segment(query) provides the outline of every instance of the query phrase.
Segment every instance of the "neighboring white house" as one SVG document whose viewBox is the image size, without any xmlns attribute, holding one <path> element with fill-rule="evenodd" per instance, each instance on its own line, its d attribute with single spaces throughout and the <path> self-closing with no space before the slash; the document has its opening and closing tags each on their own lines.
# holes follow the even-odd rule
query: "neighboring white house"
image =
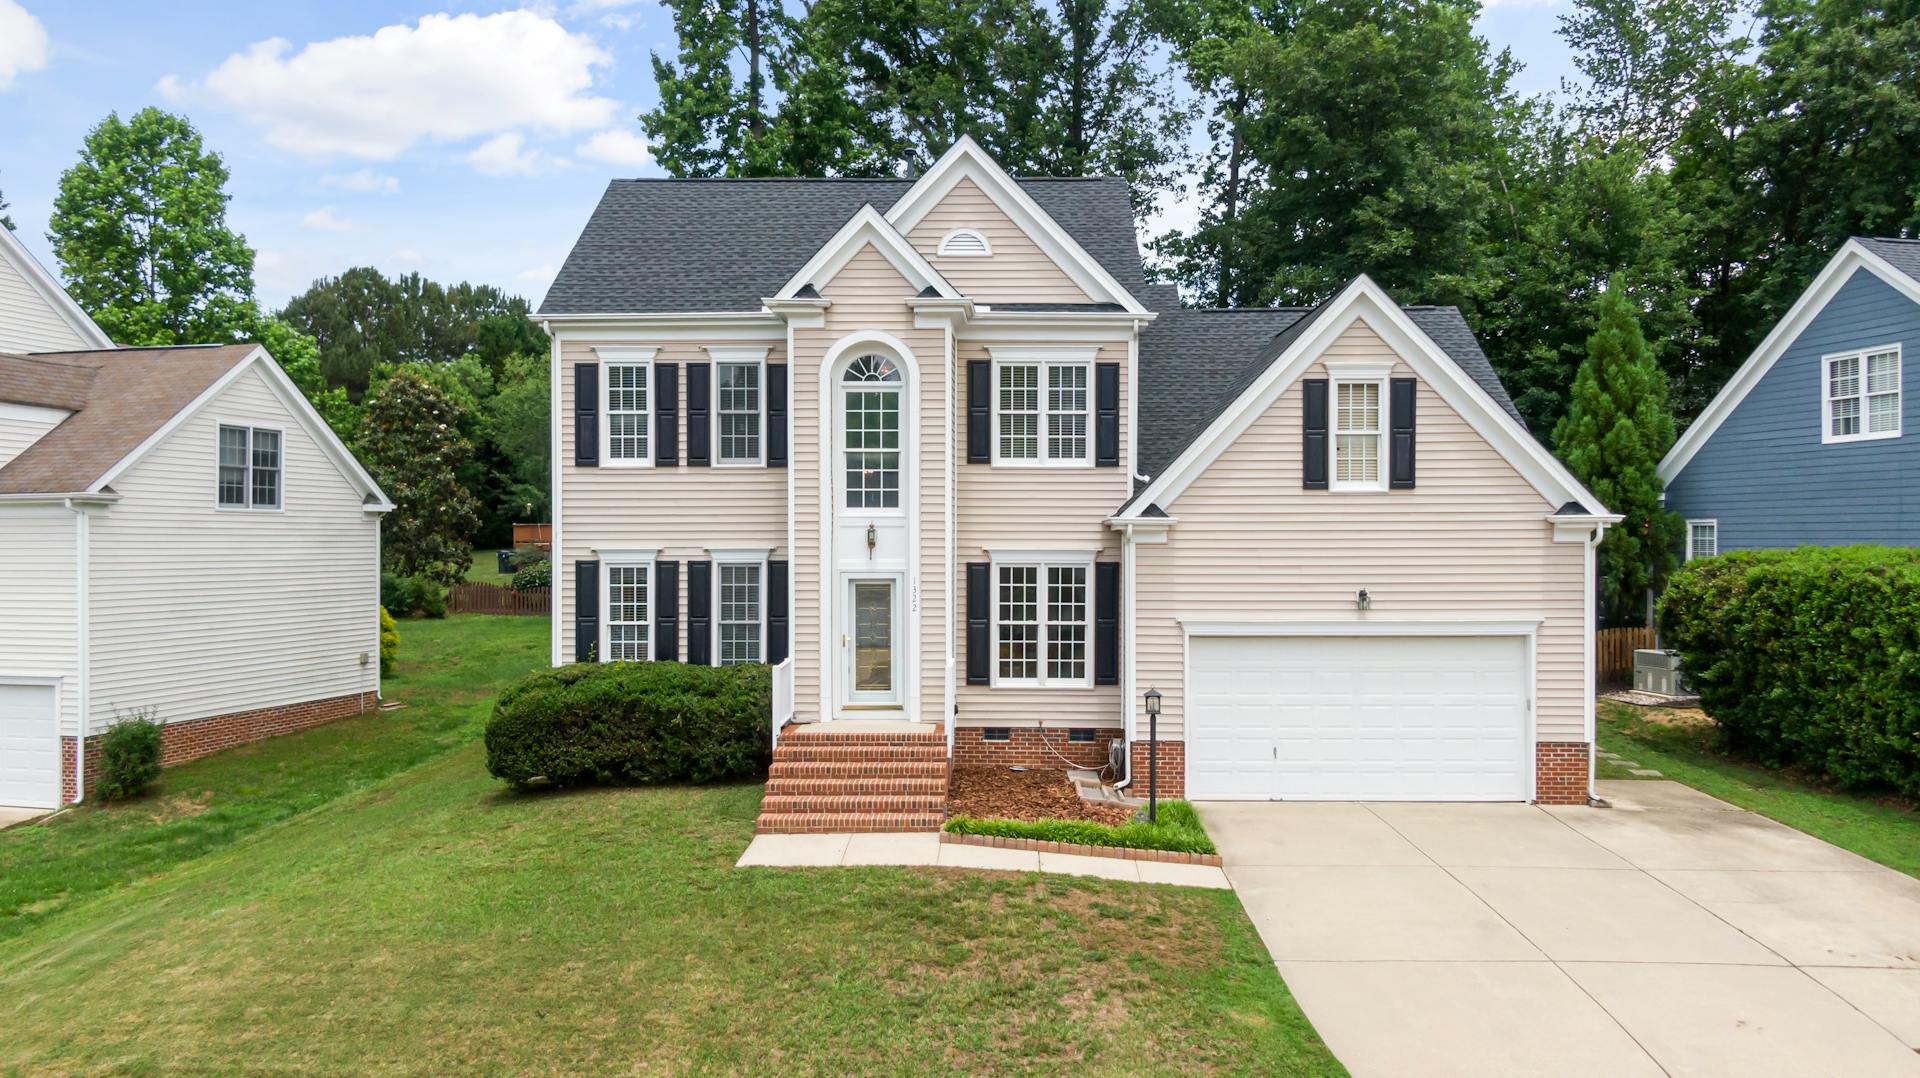
<svg viewBox="0 0 1920 1078">
<path fill-rule="evenodd" d="M 163 724 L 164 762 L 168 764 L 372 708 L 378 697 L 379 522 L 388 500 L 264 349 L 252 344 L 118 350 L 56 287 L 18 243 L 0 231 L 0 450 L 0 538 L 8 554 L 7 584 L 0 591 L 0 807 L 53 808 L 85 797 L 100 734 L 120 716 L 145 711 Z"/>
</svg>

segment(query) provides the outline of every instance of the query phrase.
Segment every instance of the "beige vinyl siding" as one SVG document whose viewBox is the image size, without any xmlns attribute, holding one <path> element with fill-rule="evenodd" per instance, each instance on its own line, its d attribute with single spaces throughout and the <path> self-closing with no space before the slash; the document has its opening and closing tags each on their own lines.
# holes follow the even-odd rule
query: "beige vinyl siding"
<svg viewBox="0 0 1920 1078">
<path fill-rule="evenodd" d="M 0 352 L 24 353 L 91 349 L 95 345 L 77 331 L 4 251 L 0 249 Z"/>
<path fill-rule="evenodd" d="M 79 646 L 78 594 L 76 568 L 76 514 L 63 508 L 23 508 L 0 509 L 0 533 L 6 537 L 8 582 L 0 591 L 0 677 L 60 678 L 59 725 L 62 736 L 74 736 L 78 730 Z"/>
<path fill-rule="evenodd" d="M 378 518 L 363 511 L 363 495 L 336 467 L 256 369 L 247 371 L 112 483 L 122 500 L 91 523 L 89 571 L 91 664 L 90 727 L 97 730 L 121 712 L 151 706 L 165 723 L 377 690 Z M 216 510 L 217 428 L 223 424 L 269 427 L 282 432 L 282 510 Z"/>
<path fill-rule="evenodd" d="M 918 578 L 909 580 L 903 610 L 909 618 L 917 595 L 920 644 L 920 718 L 939 719 L 944 691 L 946 640 L 946 584 L 944 548 L 950 534 L 944 503 L 947 444 L 946 387 L 950 378 L 945 330 L 916 328 L 906 301 L 917 291 L 884 256 L 868 244 L 819 290 L 830 302 L 823 327 L 794 329 L 793 407 L 796 553 L 793 562 L 795 597 L 796 715 L 804 719 L 818 718 L 820 695 L 820 626 L 822 583 L 820 579 L 820 365 L 832 347 L 847 336 L 876 331 L 895 337 L 912 352 L 919 427 L 913 471 L 918 488 L 915 502 L 920 532 Z"/>
<path fill-rule="evenodd" d="M 970 562 L 990 561 L 989 548 L 1042 549 L 1096 548 L 1100 560 L 1120 560 L 1119 539 L 1104 523 L 1128 498 L 1129 485 L 1125 467 L 1027 467 L 966 464 L 966 362 L 992 359 L 983 344 L 961 341 L 954 379 L 956 399 L 954 451 L 957 455 L 957 574 Z M 958 725 L 1021 726 L 1118 725 L 1123 717 L 1119 687 L 1061 688 L 1001 688 L 963 683 L 957 689 Z M 1095 361 L 1121 363 L 1120 445 L 1127 446 L 1130 387 L 1125 376 L 1126 344 L 1104 344 Z M 963 676 L 966 662 L 964 624 L 956 625 L 956 651 Z M 965 595 L 955 599 L 964 611 Z"/>
<path fill-rule="evenodd" d="M 561 459 L 561 550 L 556 568 L 562 663 L 574 657 L 574 562 L 597 558 L 596 549 L 656 548 L 658 560 L 680 562 L 710 560 L 709 548 L 766 548 L 774 560 L 786 557 L 787 474 L 785 468 L 687 466 L 687 363 L 711 363 L 710 353 L 699 343 L 649 341 L 640 336 L 618 344 L 658 346 L 654 361 L 679 366 L 678 466 L 581 467 L 574 464 L 574 379 L 576 363 L 603 363 L 590 343 L 565 338 L 563 330 L 559 379 L 559 436 Z M 687 584 L 684 563 L 679 577 L 680 657 L 687 655 Z M 768 363 L 785 362 L 783 345 L 771 344 Z"/>
<path fill-rule="evenodd" d="M 0 467 L 4 467 L 22 452 L 73 413 L 60 409 L 17 404 L 0 401 Z"/>
<path fill-rule="evenodd" d="M 961 179 L 908 234 L 908 239 L 960 293 L 983 303 L 1087 303 L 1091 299 L 1045 252 L 970 179 Z M 968 228 L 985 235 L 993 253 L 989 256 L 943 257 L 936 254 L 942 237 L 957 228 Z"/>
<path fill-rule="evenodd" d="M 1377 493 L 1310 491 L 1301 488 L 1302 394 L 1298 381 L 1166 509 L 1177 520 L 1165 545 L 1142 544 L 1136 549 L 1137 681 L 1140 691 L 1156 686 L 1164 693 L 1161 735 L 1182 738 L 1184 621 L 1355 620 L 1355 592 L 1365 586 L 1372 599 L 1369 621 L 1436 619 L 1543 621 L 1537 637 L 1537 721 L 1540 740 L 1584 740 L 1585 676 L 1584 546 L 1555 542 L 1544 516 L 1555 508 L 1424 382 L 1417 395 L 1417 488 Z M 1331 346 L 1324 359 L 1395 359 L 1393 377 L 1413 373 L 1371 329 L 1359 322 Z M 1317 361 L 1303 377 L 1325 377 L 1325 367 Z"/>
</svg>

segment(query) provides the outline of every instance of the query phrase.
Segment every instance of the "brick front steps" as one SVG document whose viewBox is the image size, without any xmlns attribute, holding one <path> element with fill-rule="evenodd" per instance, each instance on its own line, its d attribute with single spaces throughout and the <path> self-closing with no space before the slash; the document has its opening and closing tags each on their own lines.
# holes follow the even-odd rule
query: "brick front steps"
<svg viewBox="0 0 1920 1078">
<path fill-rule="evenodd" d="M 914 729 L 833 731 L 832 724 L 807 724 L 785 728 L 776 747 L 756 828 L 757 833 L 813 833 L 938 831 L 945 821 L 950 766 L 943 729 L 936 724 Z"/>
</svg>

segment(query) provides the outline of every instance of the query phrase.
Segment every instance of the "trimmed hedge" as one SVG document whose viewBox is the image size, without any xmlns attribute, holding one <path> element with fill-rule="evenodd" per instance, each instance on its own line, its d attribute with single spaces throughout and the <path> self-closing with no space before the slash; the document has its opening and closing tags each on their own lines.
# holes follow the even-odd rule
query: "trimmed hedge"
<svg viewBox="0 0 1920 1078">
<path fill-rule="evenodd" d="M 1134 822 L 1116 826 L 1087 821 L 1045 819 L 1037 821 L 1027 821 L 956 816 L 948 820 L 944 828 L 948 832 L 1107 847 L 1143 849 L 1214 855 L 1217 850 L 1205 832 L 1197 813 L 1186 801 L 1171 800 L 1159 802 L 1157 824 L 1144 823 L 1144 809 Z"/>
<path fill-rule="evenodd" d="M 541 781 L 555 785 L 703 782 L 752 776 L 764 771 L 770 762 L 771 669 L 765 665 L 699 666 L 668 662 L 578 663 L 532 674 L 510 685 L 499 697 L 484 734 L 488 771 L 517 789 Z"/>
<path fill-rule="evenodd" d="M 1673 579 L 1659 606 L 1664 640 L 1681 654 L 1689 681 L 1733 748 L 1770 765 L 1796 765 L 1818 770 L 1843 789 L 1892 790 L 1920 797 L 1920 550 L 1861 546 L 1738 552 L 1689 563 Z"/>
</svg>

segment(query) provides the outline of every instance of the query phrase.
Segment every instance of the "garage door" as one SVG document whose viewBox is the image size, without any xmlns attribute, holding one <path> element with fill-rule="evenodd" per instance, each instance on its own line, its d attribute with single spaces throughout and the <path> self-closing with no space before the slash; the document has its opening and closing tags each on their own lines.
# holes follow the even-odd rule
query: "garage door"
<svg viewBox="0 0 1920 1078">
<path fill-rule="evenodd" d="M 58 805 L 60 759 L 54 687 L 42 685 L 0 684 L 0 806 L 53 809 Z"/>
<path fill-rule="evenodd" d="M 1527 642 L 1524 637 L 1414 636 L 1193 637 L 1189 654 L 1189 710 L 1186 738 L 1188 797 L 1203 799 L 1509 801 L 1529 798 L 1533 755 L 1528 718 Z"/>
</svg>

